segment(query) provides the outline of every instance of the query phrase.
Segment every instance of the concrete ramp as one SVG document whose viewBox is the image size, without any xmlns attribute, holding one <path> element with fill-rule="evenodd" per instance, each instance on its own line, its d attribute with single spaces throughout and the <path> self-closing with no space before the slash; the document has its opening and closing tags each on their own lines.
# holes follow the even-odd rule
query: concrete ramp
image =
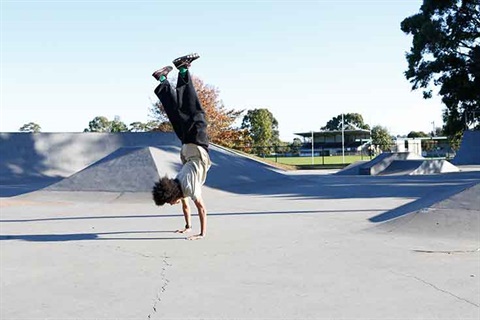
<svg viewBox="0 0 480 320">
<path fill-rule="evenodd" d="M 117 150 L 111 154 L 67 178 L 46 188 L 45 190 L 56 191 L 94 191 L 117 192 L 150 192 L 154 184 L 159 178 L 162 173 L 169 173 L 172 177 L 175 173 L 179 163 L 173 159 L 171 153 L 159 149 L 154 147 L 125 147 Z"/>
<path fill-rule="evenodd" d="M 279 169 L 244 155 L 216 145 L 210 145 L 210 150 L 209 154 L 212 162 L 212 166 L 209 171 L 207 177 L 206 186 L 231 192 L 240 193 L 248 193 L 257 188 L 262 188 L 261 186 L 272 182 L 276 184 L 288 183 L 290 178 L 283 174 L 282 170 Z"/>
<path fill-rule="evenodd" d="M 360 167 L 368 163 L 370 161 L 365 160 L 361 160 L 353 163 L 352 163 L 346 167 L 339 171 L 334 174 L 338 175 L 358 175 Z"/>
<path fill-rule="evenodd" d="M 412 213 L 381 224 L 378 228 L 389 233 L 408 234 L 419 236 L 453 239 L 460 239 L 469 240 L 478 245 L 480 241 L 480 184 L 477 184 L 457 194 L 431 206 Z"/>
<path fill-rule="evenodd" d="M 457 167 L 445 160 L 394 160 L 386 169 L 379 173 L 379 175 L 415 175 L 434 174 L 454 172 L 458 172 L 459 170 Z"/>
<path fill-rule="evenodd" d="M 376 157 L 372 160 L 359 168 L 359 175 L 376 175 L 380 173 L 386 169 L 392 162 L 397 160 L 418 159 L 422 159 L 424 158 L 413 153 L 405 152 L 397 152 L 393 153 L 383 153 Z"/>
<path fill-rule="evenodd" d="M 55 181 L 47 190 L 106 191 L 137 192 L 150 191 L 154 181 L 160 176 L 175 177 L 181 167 L 180 154 L 180 142 L 174 133 L 149 132 L 149 133 L 6 133 L 0 134 L 0 185 L 18 185 L 26 182 L 41 181 L 37 185 L 42 188 Z M 206 186 L 227 191 L 243 193 L 250 192 L 253 187 L 259 187 L 265 182 L 289 179 L 278 169 L 216 145 L 210 145 L 209 152 L 212 165 L 207 177 Z"/>
<path fill-rule="evenodd" d="M 124 132 L 126 133 L 0 133 L 0 184 L 14 184 L 25 181 L 38 180 L 56 178 L 60 179 L 70 176 L 123 147 L 144 147 L 153 146 L 176 152 L 180 147 L 180 142 L 174 133 L 160 133 L 156 132 L 140 133 Z"/>
<path fill-rule="evenodd" d="M 478 130 L 472 131 L 474 130 L 469 130 L 464 132 L 460 147 L 455 157 L 451 162 L 455 165 L 480 165 L 480 131 Z"/>
<path fill-rule="evenodd" d="M 379 155 L 373 159 L 367 162 L 357 162 L 336 173 L 336 174 L 341 175 L 377 175 L 379 174 L 392 164 L 393 161 L 400 160 L 408 160 L 425 159 L 420 156 L 413 153 L 406 152 L 402 152 L 394 153 L 386 152 Z"/>
</svg>

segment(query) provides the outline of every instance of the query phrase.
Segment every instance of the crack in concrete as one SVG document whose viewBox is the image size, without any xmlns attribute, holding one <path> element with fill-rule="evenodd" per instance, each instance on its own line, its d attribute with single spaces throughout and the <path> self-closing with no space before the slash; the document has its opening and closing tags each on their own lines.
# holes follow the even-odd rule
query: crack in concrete
<svg viewBox="0 0 480 320">
<path fill-rule="evenodd" d="M 112 200 L 109 202 L 114 202 L 122 197 L 125 193 L 126 192 L 120 192 L 118 196 L 117 196 Z"/>
<path fill-rule="evenodd" d="M 473 250 L 411 250 L 414 252 L 421 253 L 436 254 L 434 253 L 445 254 L 450 254 L 475 253 L 480 251 L 480 248 Z"/>
<path fill-rule="evenodd" d="M 466 299 L 458 296 L 446 290 L 440 288 L 429 282 L 415 276 L 391 271 L 393 273 L 397 275 L 403 276 L 405 277 L 414 279 L 433 288 L 438 291 L 449 295 L 457 299 L 465 302 L 478 308 L 480 307 L 480 305 Z"/>
<path fill-rule="evenodd" d="M 163 265 L 160 274 L 161 285 L 159 290 L 157 291 L 152 308 L 153 312 L 148 315 L 147 319 L 149 319 L 150 320 L 153 315 L 153 314 L 157 313 L 159 308 L 159 304 L 161 303 L 163 294 L 166 292 L 166 289 L 170 281 L 167 279 L 166 274 L 166 269 L 172 265 L 169 263 L 167 254 L 164 252 L 162 263 Z"/>
<path fill-rule="evenodd" d="M 137 251 L 133 251 L 125 249 L 119 246 L 117 246 L 115 247 L 116 251 L 118 251 L 124 253 L 129 253 L 127 254 L 135 255 L 147 258 L 156 258 L 159 256 L 153 256 L 142 253 Z"/>
</svg>

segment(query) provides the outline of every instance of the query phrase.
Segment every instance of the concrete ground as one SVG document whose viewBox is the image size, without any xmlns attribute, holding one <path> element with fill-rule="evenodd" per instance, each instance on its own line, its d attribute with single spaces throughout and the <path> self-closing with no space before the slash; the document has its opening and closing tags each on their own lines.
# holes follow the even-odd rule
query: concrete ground
<svg viewBox="0 0 480 320">
<path fill-rule="evenodd" d="M 155 207 L 148 193 L 81 192 L 41 191 L 45 183 L 8 184 L 0 187 L 0 286 L 0 319 L 369 319 L 478 319 L 480 315 L 480 188 L 480 172 L 471 168 L 465 172 L 423 176 L 339 176 L 316 172 L 285 174 L 260 182 L 222 188 L 205 187 L 204 194 L 208 210 L 208 237 L 199 241 L 186 241 L 183 236 L 172 232 L 184 224 L 179 206 Z M 194 233 L 199 229 L 198 217 L 193 215 Z"/>
</svg>

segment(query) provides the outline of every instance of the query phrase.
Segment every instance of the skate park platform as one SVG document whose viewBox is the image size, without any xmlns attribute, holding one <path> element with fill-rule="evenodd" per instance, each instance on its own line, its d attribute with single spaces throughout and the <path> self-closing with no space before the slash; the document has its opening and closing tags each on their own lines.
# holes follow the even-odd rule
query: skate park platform
<svg viewBox="0 0 480 320">
<path fill-rule="evenodd" d="M 386 152 L 381 154 L 369 161 L 359 161 L 350 165 L 339 171 L 335 174 L 342 175 L 424 175 L 446 173 L 457 172 L 461 170 L 447 161 L 442 159 L 426 159 L 413 153 L 405 152 Z"/>
<path fill-rule="evenodd" d="M 208 211 L 208 236 L 201 241 L 185 241 L 185 236 L 173 232 L 185 224 L 179 206 L 155 207 L 149 193 L 146 175 L 174 175 L 180 166 L 178 142 L 172 134 L 59 134 L 0 134 L 0 319 L 169 319 L 256 319 L 260 318 L 305 319 L 334 318 L 395 319 L 477 319 L 480 308 L 479 195 L 480 169 L 475 167 L 455 172 L 423 175 L 396 174 L 357 175 L 285 172 L 216 146 L 210 152 L 213 164 L 203 193 Z M 198 219 L 193 208 L 193 230 L 198 232 Z"/>
</svg>

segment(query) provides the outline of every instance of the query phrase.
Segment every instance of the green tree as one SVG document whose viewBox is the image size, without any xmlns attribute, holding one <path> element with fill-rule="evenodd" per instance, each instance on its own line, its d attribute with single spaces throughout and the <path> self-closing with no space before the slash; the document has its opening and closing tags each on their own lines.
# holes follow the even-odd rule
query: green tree
<svg viewBox="0 0 480 320">
<path fill-rule="evenodd" d="M 368 124 L 365 124 L 362 115 L 355 113 L 348 113 L 343 115 L 344 130 L 351 130 L 364 129 L 369 130 L 370 128 Z M 320 129 L 322 130 L 328 130 L 333 131 L 338 130 L 342 130 L 342 114 L 337 115 L 339 116 L 334 117 L 330 120 L 329 120 L 325 126 Z"/>
<path fill-rule="evenodd" d="M 480 2 L 476 0 L 424 0 L 419 13 L 404 19 L 401 23 L 401 30 L 407 34 L 413 35 L 412 47 L 406 55 L 408 66 L 405 76 L 413 84 L 412 90 L 423 89 L 424 99 L 432 98 L 432 85 L 440 88 L 438 93 L 442 98 L 442 102 L 446 107 L 443 114 L 444 124 L 444 133 L 453 138 L 458 137 L 460 132 L 473 123 L 479 129 L 480 108 Z"/>
<path fill-rule="evenodd" d="M 149 121 L 146 123 L 138 122 L 134 122 L 129 125 L 129 131 L 132 132 L 145 132 L 154 131 L 160 124 L 156 121 Z"/>
<path fill-rule="evenodd" d="M 89 127 L 85 129 L 84 128 L 84 132 L 123 132 L 128 131 L 128 127 L 122 122 L 118 116 L 115 116 L 114 120 L 113 121 L 109 121 L 107 117 L 102 116 L 98 116 L 93 119 L 93 120 L 89 122 Z"/>
<path fill-rule="evenodd" d="M 377 125 L 372 128 L 371 132 L 372 144 L 376 145 L 377 146 L 383 151 L 387 151 L 391 150 L 391 145 L 392 147 L 393 142 L 392 138 L 387 128 L 383 127 L 379 125 Z"/>
<path fill-rule="evenodd" d="M 110 132 L 124 132 L 129 131 L 127 125 L 121 121 L 119 116 L 115 116 L 113 121 L 110 122 Z"/>
<path fill-rule="evenodd" d="M 440 127 L 435 127 L 435 131 L 433 131 L 431 132 L 431 136 L 444 136 L 444 133 L 442 128 Z"/>
<path fill-rule="evenodd" d="M 41 126 L 33 122 L 28 122 L 30 123 L 25 124 L 21 127 L 19 129 L 20 132 L 30 132 L 37 133 L 41 132 Z"/>
<path fill-rule="evenodd" d="M 274 117 L 272 113 L 268 109 L 262 108 L 260 109 L 248 110 L 247 114 L 244 117 L 242 123 L 242 128 L 247 130 L 251 139 L 252 137 L 253 146 L 257 148 L 266 147 L 274 145 L 278 145 L 280 141 L 279 136 L 278 125 L 278 121 Z M 256 153 L 266 153 L 268 154 L 270 150 L 266 149 Z"/>
<path fill-rule="evenodd" d="M 426 133 L 422 131 L 417 131 L 419 132 L 414 131 L 412 131 L 406 136 L 409 138 L 415 138 L 428 137 L 430 136 Z"/>
<path fill-rule="evenodd" d="M 106 117 L 102 116 L 98 116 L 89 122 L 89 127 L 85 129 L 84 128 L 84 132 L 109 132 L 109 126 L 110 122 Z"/>
<path fill-rule="evenodd" d="M 299 155 L 300 153 L 301 145 L 302 147 L 303 143 L 300 138 L 294 138 L 292 144 L 290 146 L 291 152 L 295 155 Z"/>
</svg>

